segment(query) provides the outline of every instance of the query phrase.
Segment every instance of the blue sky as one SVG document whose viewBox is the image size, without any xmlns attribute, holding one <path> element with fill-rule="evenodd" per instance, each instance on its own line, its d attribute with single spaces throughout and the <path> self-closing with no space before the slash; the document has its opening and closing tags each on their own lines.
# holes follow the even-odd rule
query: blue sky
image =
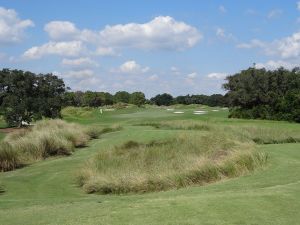
<svg viewBox="0 0 300 225">
<path fill-rule="evenodd" d="M 175 95 L 186 94 L 201 94 L 224 93 L 221 87 L 226 75 L 235 73 L 250 66 L 255 62 L 257 67 L 272 69 L 282 66 L 289 68 L 299 65 L 300 55 L 300 2 L 290 0 L 282 1 L 228 1 L 168 0 L 160 1 L 156 0 L 140 1 L 135 0 L 119 1 L 114 0 L 106 1 L 79 0 L 75 1 L 0 0 L 0 67 L 28 70 L 38 73 L 53 73 L 63 78 L 68 86 L 75 90 L 93 90 L 114 92 L 120 90 L 145 92 L 148 97 L 165 92 Z"/>
</svg>

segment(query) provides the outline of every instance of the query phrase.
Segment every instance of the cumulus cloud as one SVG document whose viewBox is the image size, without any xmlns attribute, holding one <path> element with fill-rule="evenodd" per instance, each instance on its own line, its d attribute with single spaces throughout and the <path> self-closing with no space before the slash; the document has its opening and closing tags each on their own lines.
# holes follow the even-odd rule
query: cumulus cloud
<svg viewBox="0 0 300 225">
<path fill-rule="evenodd" d="M 54 42 L 52 41 L 47 43 L 40 46 L 35 46 L 27 50 L 22 56 L 26 59 L 37 59 L 42 57 L 46 55 L 52 55 L 69 56 L 73 56 L 71 57 L 77 56 L 84 52 L 84 47 L 82 43 L 83 42 L 78 41 L 60 42 Z"/>
<path fill-rule="evenodd" d="M 61 64 L 64 66 L 77 68 L 86 67 L 84 68 L 91 67 L 97 67 L 99 64 L 95 61 L 87 57 L 79 57 L 81 58 L 71 59 L 67 59 L 65 58 L 63 59 Z"/>
<path fill-rule="evenodd" d="M 222 79 L 227 78 L 225 77 L 229 74 L 223 73 L 213 72 L 215 73 L 211 73 L 207 75 L 208 78 L 215 79 Z"/>
<path fill-rule="evenodd" d="M 133 74 L 144 73 L 148 72 L 150 68 L 148 67 L 143 67 L 136 62 L 137 61 L 132 60 L 124 63 L 120 66 L 118 70 L 112 72 L 119 72 L 129 74 Z"/>
<path fill-rule="evenodd" d="M 176 21 L 175 19 L 169 16 L 158 16 L 149 22 L 144 24 L 132 23 L 122 25 L 122 24 L 111 26 L 107 26 L 100 33 L 101 40 L 108 46 L 119 47 L 131 47 L 141 49 L 158 49 L 179 50 L 183 50 L 187 48 L 193 47 L 202 37 L 201 33 L 195 28 L 183 22 Z"/>
<path fill-rule="evenodd" d="M 66 40 L 75 38 L 80 32 L 76 27 L 75 24 L 72 23 L 68 21 L 52 21 L 50 22 L 44 26 L 44 30 L 48 33 L 51 39 L 56 40 Z"/>
<path fill-rule="evenodd" d="M 280 40 L 277 40 L 273 42 L 271 47 L 273 50 L 273 51 L 275 54 L 279 54 L 282 58 L 287 58 L 296 57 L 300 56 L 300 32 L 299 32 L 292 34 L 293 35 L 287 37 Z M 275 48 L 272 47 L 274 46 Z"/>
<path fill-rule="evenodd" d="M 248 48 L 246 49 L 254 48 L 258 48 L 263 49 L 264 53 L 268 55 L 272 55 L 277 56 L 284 59 L 291 58 L 296 58 L 300 56 L 300 32 L 296 32 L 290 36 L 267 43 L 256 39 L 252 40 L 248 43 L 243 43 L 236 46 L 239 48 Z"/>
<path fill-rule="evenodd" d="M 196 28 L 181 21 L 177 21 L 173 18 L 169 16 L 159 16 L 146 23 L 135 23 L 121 24 L 110 26 L 106 26 L 103 30 L 98 30 L 81 29 L 77 28 L 75 24 L 69 21 L 51 21 L 44 26 L 44 30 L 48 33 L 50 40 L 49 42 L 40 46 L 35 46 L 27 50 L 24 54 L 24 56 L 30 59 L 36 59 L 46 55 L 77 56 L 83 52 L 84 46 L 88 46 L 89 51 L 87 52 L 91 55 L 106 56 L 114 56 L 119 55 L 119 50 L 126 48 L 131 48 L 147 50 L 184 50 L 194 46 L 201 40 L 202 35 Z"/>
<path fill-rule="evenodd" d="M 156 49 L 181 50 L 192 47 L 202 38 L 201 33 L 194 27 L 183 22 L 177 21 L 173 18 L 169 16 L 159 16 L 146 23 L 135 23 L 121 24 L 110 26 L 106 26 L 103 30 L 97 31 L 86 29 L 80 30 L 72 23 L 68 21 L 53 21 L 45 25 L 45 30 L 53 40 L 68 40 L 72 39 L 95 44 L 99 46 L 97 52 L 101 55 L 112 55 L 114 48 L 127 48 L 129 47 L 149 50 Z"/>
<path fill-rule="evenodd" d="M 0 44 L 6 44 L 20 42 L 24 36 L 24 31 L 28 28 L 34 26 L 34 23 L 30 20 L 29 19 L 23 20 L 20 19 L 16 11 L 12 9 L 8 9 L 1 7 L 0 8 Z"/>
</svg>

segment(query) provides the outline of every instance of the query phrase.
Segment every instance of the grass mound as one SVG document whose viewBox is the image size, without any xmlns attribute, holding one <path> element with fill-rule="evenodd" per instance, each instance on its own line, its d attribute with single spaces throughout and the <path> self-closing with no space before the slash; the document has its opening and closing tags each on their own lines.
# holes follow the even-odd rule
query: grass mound
<svg viewBox="0 0 300 225">
<path fill-rule="evenodd" d="M 5 171 L 12 170 L 23 165 L 29 164 L 35 161 L 41 160 L 51 156 L 64 155 L 69 155 L 78 147 L 84 147 L 90 139 L 97 138 L 103 133 L 108 132 L 108 128 L 104 128 L 90 127 L 86 128 L 76 124 L 65 122 L 61 120 L 44 120 L 36 123 L 35 127 L 14 132 L 6 136 L 6 137 L 0 146 L 0 170 Z M 110 128 L 110 132 L 120 128 Z"/>
<path fill-rule="evenodd" d="M 265 164 L 267 158 L 266 154 L 255 151 L 255 144 L 252 142 L 241 142 L 228 136 L 221 132 L 214 131 L 209 133 L 193 132 L 184 132 L 175 138 L 167 140 L 163 142 L 155 141 L 148 143 L 140 143 L 133 141 L 129 141 L 118 147 L 104 150 L 98 153 L 95 158 L 87 162 L 85 166 L 78 172 L 77 179 L 78 184 L 83 187 L 87 193 L 93 193 L 95 192 L 103 194 L 113 193 L 118 194 L 132 192 L 143 192 L 158 191 L 184 187 L 191 185 L 201 185 L 219 180 L 228 177 L 233 177 L 241 175 L 253 170 Z"/>
</svg>

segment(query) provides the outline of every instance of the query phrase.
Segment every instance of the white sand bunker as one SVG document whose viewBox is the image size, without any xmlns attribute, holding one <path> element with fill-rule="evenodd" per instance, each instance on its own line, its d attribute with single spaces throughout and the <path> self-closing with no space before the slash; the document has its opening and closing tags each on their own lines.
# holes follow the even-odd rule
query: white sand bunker
<svg viewBox="0 0 300 225">
<path fill-rule="evenodd" d="M 192 114 L 197 115 L 203 115 L 207 113 L 199 113 L 195 112 Z"/>
<path fill-rule="evenodd" d="M 202 115 L 207 114 L 207 111 L 194 111 L 193 114 L 196 115 Z"/>
<path fill-rule="evenodd" d="M 169 108 L 165 110 L 169 111 L 173 111 L 175 109 L 171 108 Z"/>
<path fill-rule="evenodd" d="M 211 110 L 214 112 L 218 112 L 220 110 L 214 109 L 216 110 Z"/>
<path fill-rule="evenodd" d="M 181 114 L 185 113 L 181 111 L 177 111 L 172 113 L 179 114 Z"/>
<path fill-rule="evenodd" d="M 228 108 L 227 107 L 223 107 L 222 110 L 227 110 Z"/>
<path fill-rule="evenodd" d="M 105 109 L 102 111 L 114 111 L 116 109 L 112 108 L 108 108 L 110 109 Z"/>
</svg>

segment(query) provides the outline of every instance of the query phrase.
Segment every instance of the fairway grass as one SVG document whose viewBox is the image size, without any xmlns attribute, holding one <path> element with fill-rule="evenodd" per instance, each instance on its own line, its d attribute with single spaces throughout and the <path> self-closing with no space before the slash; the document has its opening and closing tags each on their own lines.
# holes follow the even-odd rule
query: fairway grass
<svg viewBox="0 0 300 225">
<path fill-rule="evenodd" d="M 184 114 L 177 115 L 162 109 L 123 109 L 104 113 L 102 117 L 95 112 L 91 118 L 65 117 L 69 121 L 97 126 L 108 125 L 115 123 L 121 124 L 125 129 L 111 133 L 103 134 L 100 139 L 93 140 L 88 143 L 88 147 L 80 149 L 68 157 L 50 158 L 33 164 L 27 167 L 10 172 L 0 173 L 0 183 L 6 191 L 0 195 L 0 225 L 17 225 L 21 224 L 30 225 L 96 225 L 100 224 L 137 225 L 146 224 L 169 225 L 289 225 L 299 224 L 300 219 L 299 211 L 300 205 L 300 143 L 259 145 L 258 150 L 267 154 L 269 158 L 267 166 L 252 173 L 241 177 L 224 180 L 220 182 L 203 186 L 190 187 L 174 190 L 142 194 L 112 195 L 103 195 L 87 194 L 75 184 L 75 171 L 81 168 L 84 163 L 102 151 L 113 146 L 119 146 L 130 140 L 147 143 L 154 139 L 165 140 L 182 131 L 174 129 L 159 129 L 149 126 L 131 126 L 148 120 L 157 121 L 164 121 L 189 120 L 214 122 L 215 125 L 228 125 L 236 127 L 249 126 L 280 129 L 284 132 L 300 132 L 299 125 L 285 122 L 246 120 L 226 119 L 227 111 L 223 110 L 199 116 L 192 115 L 193 110 L 199 110 L 195 108 L 183 108 Z M 139 117 L 130 117 L 131 113 L 138 113 Z M 152 117 L 153 112 L 157 113 L 156 118 Z"/>
</svg>

